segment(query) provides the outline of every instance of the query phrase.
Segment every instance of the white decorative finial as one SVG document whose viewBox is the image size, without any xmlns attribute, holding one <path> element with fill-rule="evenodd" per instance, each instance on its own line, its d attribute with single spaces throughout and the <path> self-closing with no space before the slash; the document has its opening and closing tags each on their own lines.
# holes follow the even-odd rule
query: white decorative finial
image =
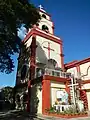
<svg viewBox="0 0 90 120">
<path fill-rule="evenodd" d="M 43 6 L 41 5 L 38 6 L 41 11 L 45 12 L 47 11 L 43 10 Z"/>
<path fill-rule="evenodd" d="M 39 5 L 39 9 L 42 10 L 43 6 L 41 5 Z"/>
</svg>

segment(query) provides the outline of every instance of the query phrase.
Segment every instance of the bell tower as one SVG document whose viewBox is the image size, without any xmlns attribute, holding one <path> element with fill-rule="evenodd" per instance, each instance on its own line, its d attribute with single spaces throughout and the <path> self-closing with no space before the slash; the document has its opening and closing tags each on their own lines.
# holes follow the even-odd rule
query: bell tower
<svg viewBox="0 0 90 120">
<path fill-rule="evenodd" d="M 28 96 L 28 100 L 27 105 L 30 109 L 32 113 L 35 112 L 33 108 L 36 108 L 36 109 L 38 112 L 39 113 L 43 113 L 44 115 L 46 107 L 47 108 L 50 108 L 50 104 L 53 104 L 56 98 L 55 95 L 56 90 L 59 88 L 60 90 L 65 88 L 66 81 L 67 81 L 65 72 L 62 72 L 63 67 L 64 69 L 63 50 L 63 43 L 61 39 L 54 34 L 54 24 L 52 20 L 51 21 L 51 16 L 43 9 L 41 5 L 40 5 L 38 9 L 41 16 L 40 22 L 38 24 L 34 25 L 33 24 L 33 28 L 31 28 L 26 36 L 22 42 L 24 43 L 29 51 L 28 58 L 22 54 L 24 54 L 23 50 L 22 52 L 21 59 L 19 59 L 19 63 L 18 65 L 20 66 L 20 61 L 22 61 L 22 58 L 24 58 L 24 62 L 23 60 L 24 66 L 21 62 L 21 67 L 18 67 L 19 68 L 17 74 L 16 86 L 21 85 L 21 86 L 17 88 L 18 91 L 21 87 L 22 85 L 22 90 L 23 92 L 27 92 Z M 39 103 L 38 104 L 37 108 L 36 107 L 37 101 L 35 104 L 34 99 L 38 98 Z M 25 86 L 25 90 L 23 89 Z M 47 92 L 48 90 L 48 94 Z M 19 73 L 21 74 L 18 74 Z"/>
<path fill-rule="evenodd" d="M 43 67 L 49 67 L 55 69 L 55 67 L 63 68 L 64 64 L 62 63 L 64 62 L 63 59 L 62 40 L 58 37 L 54 35 L 54 24 L 52 20 L 51 21 L 51 16 L 45 11 L 41 5 L 40 4 L 39 12 L 41 16 L 41 19 L 38 25 L 37 24 L 35 28 L 36 34 L 36 42 L 37 46 L 36 51 L 36 61 L 37 65 L 39 62 L 39 65 L 42 64 L 45 66 Z"/>
<path fill-rule="evenodd" d="M 39 12 L 41 16 L 40 22 L 37 24 L 32 27 L 34 28 L 31 28 L 26 36 L 22 42 L 24 42 L 26 44 L 27 48 L 30 48 L 30 57 L 29 55 L 30 60 L 29 61 L 30 73 L 32 73 L 31 78 L 34 78 L 34 74 L 35 74 L 38 68 L 47 68 L 54 69 L 58 68 L 62 69 L 64 68 L 63 51 L 63 45 L 62 40 L 58 37 L 54 35 L 54 24 L 52 20 L 51 21 L 51 16 L 45 11 L 41 5 L 40 4 L 38 11 L 39 9 Z"/>
</svg>

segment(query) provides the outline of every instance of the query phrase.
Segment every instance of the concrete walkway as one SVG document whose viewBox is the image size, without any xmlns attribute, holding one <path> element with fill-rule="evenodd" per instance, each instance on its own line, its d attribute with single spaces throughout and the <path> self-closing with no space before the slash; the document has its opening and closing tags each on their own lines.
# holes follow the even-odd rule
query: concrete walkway
<svg viewBox="0 0 90 120">
<path fill-rule="evenodd" d="M 34 115 L 29 114 L 26 112 L 18 110 L 11 110 L 7 112 L 0 112 L 0 120 L 68 120 L 67 118 L 62 118 L 49 116 L 40 114 Z M 88 117 L 83 117 L 79 118 L 81 117 L 77 118 L 73 118 L 69 119 L 70 120 L 90 120 L 90 116 Z"/>
</svg>

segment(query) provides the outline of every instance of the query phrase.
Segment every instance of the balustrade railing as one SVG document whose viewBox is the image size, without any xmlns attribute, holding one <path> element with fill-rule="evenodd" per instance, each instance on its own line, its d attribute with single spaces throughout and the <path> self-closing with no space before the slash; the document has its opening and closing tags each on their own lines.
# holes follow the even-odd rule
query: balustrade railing
<svg viewBox="0 0 90 120">
<path fill-rule="evenodd" d="M 38 68 L 39 70 L 35 72 L 35 77 L 34 78 L 40 77 L 44 75 L 55 76 L 55 77 L 66 78 L 70 78 L 71 77 L 71 73 L 65 72 L 60 71 L 60 70 L 51 69 L 47 68 L 43 69 L 42 68 Z M 28 81 L 29 78 L 27 77 L 23 80 L 21 80 L 21 76 L 17 76 L 17 78 L 20 83 L 24 83 Z"/>
<path fill-rule="evenodd" d="M 69 78 L 71 75 L 71 73 L 63 72 L 59 70 L 49 69 L 50 68 L 45 68 L 45 70 L 40 69 L 36 74 L 37 74 L 37 77 L 39 77 L 43 75 L 47 75 L 59 77 L 65 78 Z"/>
<path fill-rule="evenodd" d="M 72 73 L 64 72 L 57 70 L 46 68 L 45 69 L 45 73 L 43 74 L 47 75 L 60 77 L 64 78 L 68 78 L 72 75 L 70 74 Z"/>
</svg>

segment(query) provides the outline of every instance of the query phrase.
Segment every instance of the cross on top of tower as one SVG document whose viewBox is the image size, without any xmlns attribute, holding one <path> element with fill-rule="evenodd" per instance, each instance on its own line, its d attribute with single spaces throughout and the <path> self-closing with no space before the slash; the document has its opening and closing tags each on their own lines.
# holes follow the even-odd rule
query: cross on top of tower
<svg viewBox="0 0 90 120">
<path fill-rule="evenodd" d="M 43 7 L 42 5 L 39 5 L 39 6 L 40 11 Z"/>
<path fill-rule="evenodd" d="M 41 11 L 46 12 L 43 8 L 43 7 L 44 6 L 40 5 L 38 6 Z"/>
</svg>

